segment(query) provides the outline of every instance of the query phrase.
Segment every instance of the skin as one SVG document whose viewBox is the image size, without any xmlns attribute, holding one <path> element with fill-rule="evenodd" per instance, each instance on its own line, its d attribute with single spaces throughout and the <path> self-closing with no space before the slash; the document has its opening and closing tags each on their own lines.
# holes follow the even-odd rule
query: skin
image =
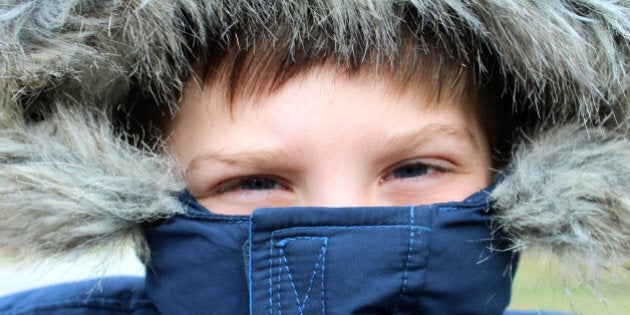
<svg viewBox="0 0 630 315">
<path fill-rule="evenodd" d="M 463 108 L 468 105 L 459 100 L 442 96 L 437 100 L 427 85 L 417 88 L 403 87 L 385 78 L 366 75 L 349 76 L 327 68 L 309 71 L 291 80 L 273 93 L 255 98 L 237 98 L 230 108 L 227 102 L 225 86 L 219 82 L 203 86 L 193 83 L 187 85 L 181 104 L 180 111 L 170 126 L 171 133 L 169 147 L 185 168 L 187 188 L 198 201 L 213 213 L 236 215 L 250 214 L 255 208 L 294 206 L 324 206 L 328 207 L 426 204 L 462 200 L 490 183 L 490 148 L 479 122 Z"/>
</svg>

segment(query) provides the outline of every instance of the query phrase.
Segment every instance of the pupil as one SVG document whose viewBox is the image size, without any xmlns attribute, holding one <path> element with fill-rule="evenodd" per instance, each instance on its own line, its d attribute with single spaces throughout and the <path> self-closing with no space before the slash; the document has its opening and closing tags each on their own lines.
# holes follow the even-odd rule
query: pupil
<svg viewBox="0 0 630 315">
<path fill-rule="evenodd" d="M 405 166 L 399 168 L 394 171 L 394 176 L 397 178 L 408 178 L 420 176 L 425 175 L 427 174 L 428 170 L 426 166 L 421 164 L 417 164 L 413 165 L 409 165 Z"/>
<path fill-rule="evenodd" d="M 240 188 L 244 190 L 265 190 L 274 189 L 276 185 L 275 181 L 268 179 L 254 178 L 244 181 L 240 186 Z"/>
</svg>

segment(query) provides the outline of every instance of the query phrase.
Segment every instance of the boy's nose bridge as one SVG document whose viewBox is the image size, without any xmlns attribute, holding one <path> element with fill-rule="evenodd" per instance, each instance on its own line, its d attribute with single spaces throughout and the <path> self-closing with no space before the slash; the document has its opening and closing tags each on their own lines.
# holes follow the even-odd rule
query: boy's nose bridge
<svg viewBox="0 0 630 315">
<path fill-rule="evenodd" d="M 319 194 L 313 196 L 304 201 L 304 206 L 333 207 L 346 207 L 367 206 L 371 206 L 375 205 L 373 198 L 367 193 L 353 192 L 345 190 L 341 187 L 335 187 Z"/>
<path fill-rule="evenodd" d="M 321 184 L 313 187 L 301 201 L 302 206 L 335 207 L 346 207 L 369 206 L 373 206 L 378 204 L 374 190 L 365 188 L 359 180 L 331 180 L 330 182 Z"/>
<path fill-rule="evenodd" d="M 351 156 L 341 157 L 342 158 L 329 156 L 323 160 L 319 166 L 315 168 L 315 172 L 310 177 L 310 184 L 306 186 L 304 193 L 300 199 L 300 206 L 339 207 L 371 206 L 379 204 L 376 194 L 376 190 L 371 185 L 373 179 L 365 174 L 365 168 L 360 165 Z"/>
</svg>

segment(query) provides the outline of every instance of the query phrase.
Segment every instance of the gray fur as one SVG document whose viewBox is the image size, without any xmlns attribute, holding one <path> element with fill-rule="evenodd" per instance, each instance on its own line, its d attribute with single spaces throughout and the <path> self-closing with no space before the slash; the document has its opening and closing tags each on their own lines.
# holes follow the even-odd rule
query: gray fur
<svg viewBox="0 0 630 315">
<path fill-rule="evenodd" d="M 379 50 L 390 60 L 395 60 L 396 28 L 400 26 L 400 16 L 406 11 L 418 11 L 425 26 L 441 30 L 437 35 L 454 47 L 454 53 L 476 62 L 481 49 L 487 49 L 499 58 L 507 80 L 516 87 L 515 96 L 542 114 L 564 116 L 577 110 L 581 118 L 587 121 L 599 119 L 598 112 L 606 113 L 620 111 L 630 82 L 627 75 L 630 9 L 627 3 L 615 1 L 456 1 L 452 0 L 432 1 L 321 0 L 308 2 L 308 6 L 302 1 L 201 1 L 189 0 L 167 1 L 148 0 L 122 1 L 64 1 L 42 0 L 20 1 L 6 1 L 0 14 L 0 21 L 5 26 L 1 36 L 6 53 L 17 56 L 7 75 L 17 81 L 30 93 L 73 93 L 74 98 L 111 102 L 119 99 L 130 80 L 147 82 L 144 88 L 165 104 L 171 102 L 175 91 L 180 89 L 190 66 L 186 61 L 187 43 L 184 34 L 201 39 L 207 33 L 218 39 L 231 39 L 233 29 L 259 34 L 279 21 L 284 21 L 292 33 L 292 42 L 274 44 L 298 47 L 315 32 L 327 34 L 327 39 L 314 47 L 334 47 L 336 52 L 347 58 L 361 57 L 369 47 Z M 189 15 L 188 29 L 182 26 L 182 13 Z M 246 46 L 249 42 L 246 35 L 239 43 Z"/>
<path fill-rule="evenodd" d="M 101 107 L 114 106 L 123 101 L 131 81 L 145 82 L 143 88 L 145 93 L 153 94 L 156 99 L 167 104 L 172 100 L 173 92 L 181 88 L 190 66 L 182 59 L 187 49 L 184 33 L 189 32 L 192 37 L 204 34 L 199 33 L 203 11 L 194 0 L 154 1 L 130 1 L 108 0 L 99 1 L 63 0 L 4 0 L 0 6 L 0 50 L 3 56 L 0 61 L 6 63 L 0 67 L 2 79 L 17 82 L 21 88 L 14 90 L 2 91 L 14 97 L 43 97 L 46 103 L 59 99 L 63 102 L 70 98 L 78 100 L 85 104 L 97 104 Z M 185 29 L 181 20 L 183 14 L 187 14 L 191 21 L 190 30 Z M 36 102 L 30 106 L 39 106 Z"/>
<path fill-rule="evenodd" d="M 175 176 L 177 168 L 172 160 L 140 150 L 113 135 L 106 118 L 96 113 L 60 108 L 57 114 L 50 120 L 20 128 L 0 129 L 0 197 L 0 247 L 12 249 L 22 257 L 35 254 L 49 257 L 65 252 L 125 242 L 131 237 L 137 245 L 136 249 L 141 257 L 147 258 L 140 224 L 172 216 L 182 210 L 175 198 L 184 186 Z"/>
<path fill-rule="evenodd" d="M 603 134 L 595 130 L 583 130 L 573 127 L 565 127 L 557 130 L 546 132 L 524 144 L 517 153 L 510 172 L 504 181 L 497 186 L 493 193 L 496 208 L 495 219 L 499 226 L 511 239 L 515 250 L 520 251 L 530 248 L 544 248 L 558 254 L 566 264 L 573 264 L 581 269 L 574 277 L 587 277 L 604 270 L 614 271 L 621 267 L 630 267 L 630 143 L 625 133 L 613 131 Z"/>
<path fill-rule="evenodd" d="M 318 42 L 308 46 L 323 50 L 332 47 L 343 62 L 362 58 L 370 48 L 378 51 L 382 62 L 396 60 L 396 29 L 401 27 L 400 17 L 406 12 L 417 12 L 422 19 L 421 27 L 432 28 L 455 56 L 485 69 L 482 53 L 498 58 L 500 77 L 514 89 L 509 91 L 517 104 L 514 110 L 530 112 L 544 126 L 555 126 L 520 147 L 508 178 L 495 190 L 498 223 L 511 237 L 517 249 L 543 244 L 560 253 L 573 253 L 588 265 L 602 265 L 610 256 L 623 265 L 630 259 L 628 200 L 630 189 L 627 132 L 611 131 L 604 139 L 597 133 L 598 127 L 613 129 L 628 122 L 630 42 L 630 3 L 615 0 L 499 1 L 438 0 L 434 1 L 328 0 L 299 1 L 183 0 L 2 0 L 0 8 L 0 247 L 13 247 L 27 253 L 48 254 L 95 246 L 133 235 L 142 244 L 139 224 L 164 218 L 180 211 L 172 194 L 182 187 L 167 156 L 132 147 L 112 132 L 108 115 L 115 109 L 128 106 L 132 87 L 152 96 L 158 103 L 175 108 L 177 95 L 191 71 L 190 49 L 209 36 L 225 44 L 252 45 L 253 36 L 267 36 L 270 44 L 286 46 L 294 51 L 315 37 Z M 290 29 L 289 43 L 278 43 L 270 30 L 279 23 Z M 36 112 L 52 111 L 38 123 L 24 117 L 26 112 Z M 576 131 L 561 126 L 583 126 Z"/>
</svg>

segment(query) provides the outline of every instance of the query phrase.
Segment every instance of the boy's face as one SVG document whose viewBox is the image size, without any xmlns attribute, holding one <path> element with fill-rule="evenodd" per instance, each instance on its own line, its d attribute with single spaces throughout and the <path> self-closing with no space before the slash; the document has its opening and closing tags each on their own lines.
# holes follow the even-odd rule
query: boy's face
<svg viewBox="0 0 630 315">
<path fill-rule="evenodd" d="M 316 69 L 291 80 L 274 93 L 260 98 L 237 98 L 230 109 L 225 97 L 225 87 L 220 84 L 212 84 L 201 89 L 194 83 L 190 83 L 185 91 L 179 113 L 171 125 L 172 136 L 168 145 L 186 168 L 187 189 L 203 205 L 214 213 L 247 214 L 260 207 L 309 206 L 378 206 L 422 204 L 461 200 L 491 183 L 489 146 L 478 120 L 463 109 L 467 105 L 441 94 L 439 103 L 425 91 L 402 88 L 387 79 L 360 75 L 351 77 L 328 69 Z"/>
</svg>

